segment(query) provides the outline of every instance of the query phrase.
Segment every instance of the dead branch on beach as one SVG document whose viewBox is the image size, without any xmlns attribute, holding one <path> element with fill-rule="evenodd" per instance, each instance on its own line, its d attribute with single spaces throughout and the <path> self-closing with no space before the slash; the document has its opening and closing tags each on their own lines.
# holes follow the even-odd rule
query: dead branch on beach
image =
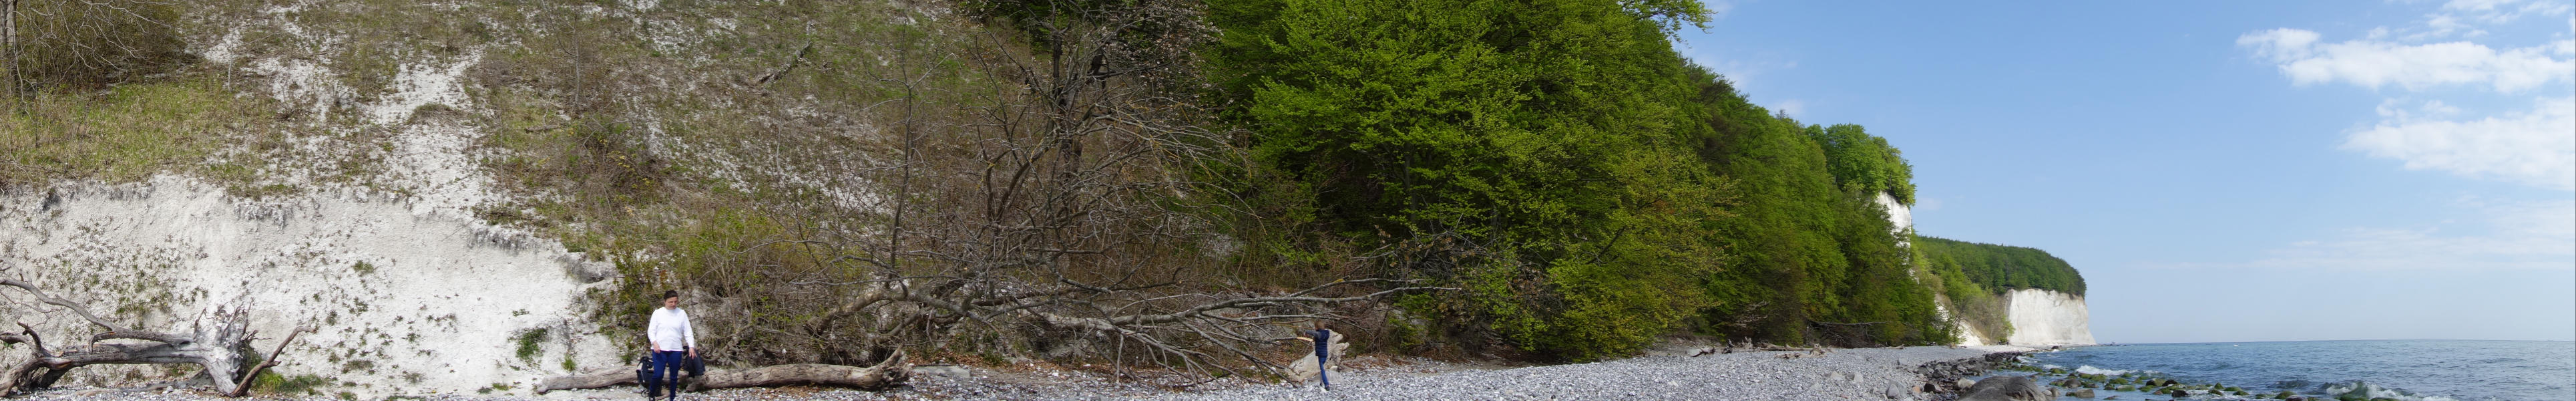
<svg viewBox="0 0 2576 401">
<path fill-rule="evenodd" d="M 41 303 L 56 306 L 81 318 L 104 331 L 90 337 L 86 344 L 50 349 L 33 327 L 20 323 L 21 333 L 0 333 L 0 343 L 30 345 L 31 356 L 23 363 L 11 367 L 0 379 L 0 397 L 51 387 L 73 369 L 85 366 L 108 364 L 187 364 L 201 366 L 201 372 L 187 382 L 213 386 L 217 392 L 237 396 L 241 394 L 249 371 L 246 361 L 254 355 L 250 345 L 256 332 L 248 329 L 247 309 L 219 306 L 199 316 L 186 331 L 153 331 L 133 329 L 93 314 L 81 304 L 47 294 L 38 285 L 15 279 L 0 278 L 0 285 L 24 290 Z M 262 367 L 275 361 L 273 356 Z M 140 342 L 109 342 L 123 340 Z"/>
<path fill-rule="evenodd" d="M 888 388 L 905 382 L 909 376 L 908 358 L 899 349 L 884 361 L 870 367 L 818 364 L 799 364 L 777 365 L 746 369 L 712 370 L 702 377 L 682 378 L 680 386 L 688 391 L 700 391 L 712 389 L 804 385 L 842 387 L 876 390 Z M 584 374 L 543 379 L 536 389 L 538 394 L 567 389 L 587 389 L 637 383 L 635 371 L 618 369 L 603 369 Z"/>
<path fill-rule="evenodd" d="M 1221 219 L 1245 214 L 1226 200 L 1244 196 L 1199 178 L 1249 160 L 1236 132 L 1210 129 L 1213 112 L 1201 109 L 1183 86 L 1202 81 L 1189 49 L 1214 38 L 1193 1 L 1152 0 L 1108 5 L 1053 1 L 1065 17 L 1030 20 L 1029 38 L 998 30 L 979 40 L 1006 51 L 920 52 L 904 47 L 887 56 L 892 67 L 866 70 L 895 97 L 860 109 L 885 119 L 869 124 L 886 159 L 868 161 L 868 217 L 804 223 L 807 228 L 732 246 L 730 254 L 697 263 L 720 267 L 678 283 L 707 296 L 705 350 L 723 360 L 759 364 L 818 362 L 848 365 L 877 364 L 902 350 L 945 350 L 955 356 L 1104 360 L 1120 378 L 1144 377 L 1130 366 L 1190 373 L 1161 377 L 1164 385 L 1185 386 L 1208 377 L 1276 372 L 1281 361 L 1268 360 L 1293 329 L 1340 316 L 1348 307 L 1405 293 L 1448 290 L 1408 280 L 1322 270 L 1282 285 L 1223 270 L 1239 240 L 1222 235 Z M 974 69 L 1004 83 L 989 93 L 951 93 L 937 83 L 957 66 Z"/>
</svg>

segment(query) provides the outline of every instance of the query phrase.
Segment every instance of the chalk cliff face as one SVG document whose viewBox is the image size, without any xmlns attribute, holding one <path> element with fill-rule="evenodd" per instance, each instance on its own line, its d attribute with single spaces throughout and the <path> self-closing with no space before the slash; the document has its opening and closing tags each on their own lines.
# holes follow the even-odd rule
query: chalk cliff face
<svg viewBox="0 0 2576 401">
<path fill-rule="evenodd" d="M 1888 217 L 1894 229 L 1901 232 L 1912 229 L 1912 219 L 1910 208 L 1899 202 L 1890 193 L 1882 191 L 1873 199 L 1887 210 Z"/>
<path fill-rule="evenodd" d="M 2089 316 L 2083 296 L 2038 289 L 2016 289 L 2005 294 L 2008 303 L 2006 320 L 2011 324 L 2012 331 L 2004 340 L 2005 345 L 2070 345 L 2095 343 L 2089 329 Z M 1911 230 L 1913 220 L 1910 209 L 1886 192 L 1879 192 L 1873 200 L 1886 209 L 1890 221 L 1898 232 Z M 1987 343 L 1988 335 L 1961 321 L 1956 328 L 1963 346 L 1993 345 Z M 1954 312 L 1948 307 L 1938 307 L 1939 313 L 1948 317 Z"/>
<path fill-rule="evenodd" d="M 1954 320 L 1956 323 L 1954 328 L 1961 341 L 1955 345 L 1966 346 L 1977 346 L 1990 345 L 1987 340 L 1989 336 L 1985 334 L 1972 325 L 1967 324 L 1963 321 Z M 1946 318 L 1957 319 L 1950 309 L 1942 305 L 1950 302 L 1944 297 L 1936 307 L 1936 312 Z"/>
<path fill-rule="evenodd" d="M 539 376 L 619 364 L 618 348 L 579 306 L 581 294 L 607 284 L 600 277 L 610 269 L 554 242 L 459 216 L 455 208 L 431 206 L 430 197 L 339 191 L 255 200 L 225 196 L 222 189 L 187 178 L 164 176 L 145 183 L 114 185 L 61 183 L 46 191 L 0 192 L 0 273 L 36 284 L 126 324 L 156 330 L 186 330 L 185 323 L 217 307 L 249 309 L 248 321 L 263 339 L 253 342 L 262 352 L 299 325 L 319 330 L 296 338 L 278 362 L 286 374 L 324 374 L 343 391 L 370 398 L 399 394 L 470 391 L 498 384 L 527 389 Z M 0 302 L 0 313 L 34 326 L 46 339 L 81 338 L 96 331 L 56 307 Z M 64 379 L 67 385 L 125 385 L 178 376 L 151 365 L 104 365 L 80 368 Z M 7 296 L 22 300 L 26 294 L 10 287 Z"/>
<path fill-rule="evenodd" d="M 2040 289 L 2019 289 L 2008 292 L 2008 320 L 2013 328 L 2005 343 L 2012 345 L 2081 345 L 2096 344 L 2089 330 L 2089 319 L 2085 299 L 2081 296 Z"/>
</svg>

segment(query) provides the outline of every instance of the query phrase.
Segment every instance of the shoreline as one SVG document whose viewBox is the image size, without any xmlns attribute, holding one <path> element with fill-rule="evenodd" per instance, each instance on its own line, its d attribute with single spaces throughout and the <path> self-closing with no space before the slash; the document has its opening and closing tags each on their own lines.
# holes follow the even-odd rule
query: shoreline
<svg viewBox="0 0 2576 401">
<path fill-rule="evenodd" d="M 917 374 L 906 387 L 879 392 L 802 387 L 720 390 L 682 395 L 683 400 L 732 401 L 767 400 L 1079 400 L 1144 399 L 1186 401 L 1310 399 L 1343 400 L 1523 400 L 1576 399 L 1701 400 L 1938 400 L 1956 396 L 1955 379 L 1987 376 L 2001 363 L 2041 349 L 2013 346 L 1931 347 L 1833 349 L 1794 351 L 1747 351 L 1693 356 L 1690 350 L 1670 350 L 1626 359 L 1562 365 L 1515 366 L 1437 361 L 1412 357 L 1359 356 L 1336 367 L 1333 392 L 1306 385 L 1219 380 L 1192 390 L 1175 391 L 1131 382 L 1122 384 L 1096 372 L 1026 365 L 998 368 L 975 367 L 964 377 Z M 339 400 L 334 396 L 220 398 L 197 391 L 92 388 L 58 388 L 22 395 L 21 400 L 153 400 L 182 401 L 235 400 Z M 559 391 L 543 395 L 426 394 L 393 399 L 452 400 L 640 400 L 640 388 L 622 385 L 605 389 Z"/>
</svg>

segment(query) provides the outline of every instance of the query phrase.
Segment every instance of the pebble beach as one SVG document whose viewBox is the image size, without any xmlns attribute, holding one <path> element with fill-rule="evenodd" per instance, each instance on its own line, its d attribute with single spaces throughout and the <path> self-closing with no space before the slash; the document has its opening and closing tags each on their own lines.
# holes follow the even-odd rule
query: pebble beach
<svg viewBox="0 0 2576 401">
<path fill-rule="evenodd" d="M 1117 400 L 1143 399 L 1181 401 L 1325 400 L 1772 400 L 1807 401 L 1947 399 L 1945 394 L 1922 392 L 1924 383 L 1973 373 L 1975 362 L 1997 353 L 2031 351 L 2020 347 L 1911 347 L 1717 353 L 1695 356 L 1694 350 L 1678 349 L 1634 358 L 1589 363 L 1517 367 L 1462 364 L 1415 358 L 1358 357 L 1336 369 L 1331 391 L 1308 384 L 1264 383 L 1224 380 L 1177 391 L 1135 383 L 1120 383 L 1094 372 L 1054 369 L 969 369 L 965 376 L 917 375 L 908 386 L 880 392 L 813 388 L 727 389 L 681 395 L 683 400 L 710 401 L 815 400 L 841 401 L 922 400 Z M 55 401 L 127 400 L 148 401 L 273 400 L 339 400 L 332 396 L 220 398 L 200 391 L 85 388 L 57 388 L 24 395 L 17 399 Z M 580 400 L 641 400 L 640 390 L 630 385 L 604 389 L 557 391 L 542 395 L 430 394 L 389 398 L 445 401 Z"/>
</svg>

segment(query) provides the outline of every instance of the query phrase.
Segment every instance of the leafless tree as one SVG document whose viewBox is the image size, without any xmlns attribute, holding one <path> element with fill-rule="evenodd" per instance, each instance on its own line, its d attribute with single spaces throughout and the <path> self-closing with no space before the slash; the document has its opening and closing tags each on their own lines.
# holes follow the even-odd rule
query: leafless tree
<svg viewBox="0 0 2576 401">
<path fill-rule="evenodd" d="M 103 330 L 77 346 L 49 348 L 34 328 L 22 322 L 17 325 L 23 330 L 16 333 L 0 333 L 0 343 L 29 345 L 31 355 L 24 362 L 10 367 L 0 379 L 0 397 L 50 387 L 73 369 L 85 366 L 109 364 L 193 364 L 203 368 L 189 382 L 213 386 L 216 391 L 233 396 L 243 395 L 248 376 L 274 362 L 274 351 L 268 361 L 252 367 L 248 362 L 254 355 L 250 345 L 257 332 L 248 328 L 247 309 L 219 307 L 200 316 L 184 331 L 154 331 L 133 329 L 97 315 L 75 302 L 47 294 L 34 283 L 0 277 L 0 285 L 24 290 L 37 302 L 57 307 Z M 292 334 L 278 344 L 280 349 L 293 338 Z"/>
<path fill-rule="evenodd" d="M 22 100 L 32 97 L 39 88 L 55 86 L 78 89 L 100 87 L 121 79 L 157 72 L 185 58 L 184 45 L 170 24 L 178 14 L 174 2 L 149 0 L 0 0 L 0 52 L 10 73 L 5 82 L 12 96 Z"/>
<path fill-rule="evenodd" d="M 1231 244 L 1211 217 L 1241 212 L 1225 187 L 1197 180 L 1198 169 L 1247 162 L 1234 132 L 1210 129 L 1210 113 L 1191 97 L 1200 82 L 1191 48 L 1213 38 L 1195 1 L 1088 2 L 1043 0 L 1062 15 L 1034 22 L 1026 31 L 997 30 L 980 40 L 987 51 L 940 52 L 897 46 L 887 69 L 868 73 L 900 94 L 860 110 L 890 117 L 882 123 L 887 158 L 865 172 L 883 206 L 871 219 L 740 246 L 716 286 L 696 286 L 716 299 L 707 319 L 709 351 L 738 360 L 793 361 L 816 349 L 854 349 L 850 355 L 821 355 L 840 364 L 875 364 L 909 349 L 1105 360 L 1123 376 L 1179 386 L 1202 382 L 1215 372 L 1239 375 L 1277 369 L 1267 347 L 1290 341 L 1290 328 L 1337 316 L 1337 308 L 1408 292 L 1443 290 L 1397 279 L 1373 277 L 1317 277 L 1312 286 L 1285 288 L 1250 284 L 1217 270 Z M 952 93 L 960 86 L 936 84 L 948 68 L 976 68 L 1008 82 L 991 93 Z M 787 60 L 782 67 L 738 79 L 747 87 L 768 84 L 798 64 Z"/>
</svg>

